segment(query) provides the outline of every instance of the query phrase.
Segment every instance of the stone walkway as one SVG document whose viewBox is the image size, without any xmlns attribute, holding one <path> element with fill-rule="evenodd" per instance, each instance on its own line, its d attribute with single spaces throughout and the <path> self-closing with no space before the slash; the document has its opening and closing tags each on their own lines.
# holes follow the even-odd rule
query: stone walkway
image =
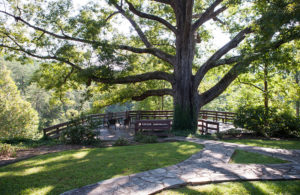
<svg viewBox="0 0 300 195">
<path fill-rule="evenodd" d="M 215 182 L 234 181 L 257 180 L 267 180 L 300 179 L 300 150 L 294 150 L 274 149 L 248 146 L 230 143 L 221 142 L 209 140 L 204 140 L 193 138 L 187 138 L 175 137 L 168 140 L 187 141 L 205 145 L 205 148 L 199 152 L 193 155 L 188 159 L 178 164 L 171 166 L 143 172 L 126 176 L 110 179 L 76 189 L 63 193 L 63 195 L 78 194 L 90 194 L 88 195 L 101 194 L 109 195 L 118 194 L 132 194 L 136 195 L 151 194 L 161 191 L 165 189 L 188 184 L 205 184 Z M 230 164 L 228 163 L 235 149 L 246 150 L 246 151 L 259 153 L 289 161 L 289 163 L 279 164 L 268 164 L 264 165 L 252 164 Z"/>
</svg>

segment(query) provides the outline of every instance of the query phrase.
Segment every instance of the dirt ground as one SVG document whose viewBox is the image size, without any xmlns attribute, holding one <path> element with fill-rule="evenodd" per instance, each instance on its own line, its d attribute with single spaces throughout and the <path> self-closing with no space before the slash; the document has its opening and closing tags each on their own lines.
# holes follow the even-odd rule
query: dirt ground
<svg viewBox="0 0 300 195">
<path fill-rule="evenodd" d="M 18 150 L 15 157 L 8 157 L 0 156 L 0 166 L 3 166 L 20 161 L 35 156 L 46 154 L 50 153 L 63 151 L 68 150 L 77 149 L 90 148 L 89 146 L 73 145 L 66 145 L 60 144 L 62 145 L 46 146 L 42 146 L 34 148 L 26 149 L 22 150 Z"/>
</svg>

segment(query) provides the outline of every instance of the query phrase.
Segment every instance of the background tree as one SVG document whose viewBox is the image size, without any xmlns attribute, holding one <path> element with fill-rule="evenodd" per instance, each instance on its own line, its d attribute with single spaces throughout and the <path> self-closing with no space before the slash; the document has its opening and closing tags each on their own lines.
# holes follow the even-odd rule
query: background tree
<svg viewBox="0 0 300 195">
<path fill-rule="evenodd" d="M 110 0 L 97 3 L 92 2 L 78 10 L 73 9 L 70 1 L 43 1 L 15 4 L 10 1 L 3 1 L 3 8 L 0 12 L 2 19 L 0 24 L 2 41 L 1 46 L 6 51 L 21 56 L 22 61 L 26 57 L 33 57 L 45 60 L 40 76 L 45 79 L 50 71 L 57 78 L 47 85 L 58 89 L 58 86 L 76 87 L 76 82 L 90 84 L 94 80 L 104 90 L 112 89 L 114 84 L 128 84 L 128 93 L 121 98 L 125 99 L 131 96 L 133 100 L 142 100 L 150 96 L 172 95 L 174 104 L 174 113 L 173 130 L 195 130 L 197 126 L 198 110 L 217 97 L 241 74 L 248 71 L 250 64 L 261 56 L 278 49 L 283 44 L 299 38 L 299 5 L 294 1 L 290 0 L 252 1 L 218 0 L 212 1 L 208 0 L 198 1 L 160 0 L 148 1 Z M 201 45 L 213 38 L 207 27 L 207 22 L 214 22 L 231 35 L 231 40 L 223 46 L 211 52 L 204 49 Z M 213 84 L 211 88 L 204 90 L 201 84 L 210 70 L 223 66 L 223 71 L 218 78 L 218 82 Z M 130 24 L 133 31 L 129 36 L 117 30 L 115 23 L 119 21 L 119 15 Z M 168 83 L 164 89 L 152 89 L 147 87 L 152 80 L 160 80 Z"/>
<path fill-rule="evenodd" d="M 38 130 L 38 113 L 32 108 L 30 103 L 22 99 L 16 85 L 10 76 L 10 73 L 3 64 L 0 64 L 0 100 L 1 98 L 0 105 L 0 139 L 7 138 L 33 138 L 37 136 Z"/>
</svg>

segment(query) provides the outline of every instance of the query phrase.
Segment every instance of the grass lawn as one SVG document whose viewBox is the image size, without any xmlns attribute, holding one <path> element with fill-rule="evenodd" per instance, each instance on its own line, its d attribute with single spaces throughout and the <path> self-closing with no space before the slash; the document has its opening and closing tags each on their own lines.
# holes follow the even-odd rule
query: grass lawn
<svg viewBox="0 0 300 195">
<path fill-rule="evenodd" d="M 133 146 L 120 147 L 98 148 L 66 151 L 62 152 L 43 155 L 39 156 L 0 168 L 0 195 L 10 194 L 58 194 L 68 190 L 90 184 L 117 176 L 126 175 L 171 165 L 176 164 L 186 159 L 203 148 L 203 146 L 197 144 L 186 142 L 170 142 L 166 143 L 162 143 Z"/>
<path fill-rule="evenodd" d="M 235 150 L 234 154 L 232 155 L 230 163 L 249 164 L 249 163 L 262 164 L 273 164 L 286 163 L 287 161 L 260 154 L 256 153 L 249 152 L 241 150 Z"/>
<path fill-rule="evenodd" d="M 238 194 L 241 195 L 273 195 L 277 194 L 292 195 L 299 195 L 300 189 L 300 180 L 295 180 L 293 181 L 265 181 L 259 182 L 261 181 L 247 182 L 229 182 L 217 184 L 213 184 L 197 186 L 189 186 L 182 188 L 169 190 L 159 193 L 159 195 L 196 195 L 200 194 L 207 195 L 221 195 L 219 194 L 234 195 Z"/>
<path fill-rule="evenodd" d="M 194 186 L 187 186 L 182 188 L 163 191 L 158 195 L 194 195 L 198 194 L 209 195 L 218 195 L 222 194 L 235 195 L 233 194 L 246 195 L 254 194 L 256 195 L 277 194 L 294 195 L 298 195 L 300 191 L 300 182 L 298 179 L 293 181 L 266 181 L 244 182 L 227 182 L 218 184 L 214 184 Z M 256 153 L 249 152 L 241 150 L 236 150 L 232 156 L 231 163 L 249 164 L 250 163 L 260 164 L 285 163 L 286 161 L 279 159 L 263 155 Z M 253 145 L 254 146 L 267 146 L 272 147 L 271 143 L 273 143 L 274 141 L 268 143 L 254 142 L 258 140 L 233 140 L 241 142 L 234 142 L 244 144 L 245 142 Z M 297 142 L 295 143 L 292 141 L 284 141 L 284 143 L 289 143 L 287 147 L 297 147 Z M 275 149 L 283 145 L 282 141 L 275 141 Z M 262 145 L 256 144 L 257 143 L 261 143 Z"/>
<path fill-rule="evenodd" d="M 234 139 L 232 140 L 221 140 L 221 141 L 233 143 L 240 144 L 248 145 L 252 146 L 265 147 L 279 149 L 300 149 L 300 140 L 298 141 L 279 140 L 268 140 L 250 139 Z"/>
</svg>

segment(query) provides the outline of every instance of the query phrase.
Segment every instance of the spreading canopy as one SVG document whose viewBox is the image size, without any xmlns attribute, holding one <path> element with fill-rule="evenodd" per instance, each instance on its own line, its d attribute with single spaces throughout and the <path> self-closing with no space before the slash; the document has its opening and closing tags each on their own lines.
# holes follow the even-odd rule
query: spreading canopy
<svg viewBox="0 0 300 195">
<path fill-rule="evenodd" d="M 250 1 L 242 0 L 188 0 L 184 1 L 176 0 L 111 0 L 96 2 L 92 1 L 84 6 L 78 5 L 74 7 L 71 1 L 60 0 L 54 1 L 28 1 L 16 4 L 9 0 L 1 2 L 0 17 L 0 35 L 2 40 L 0 46 L 5 53 L 9 53 L 15 57 L 19 56 L 21 60 L 33 57 L 44 61 L 40 73 L 41 78 L 48 78 L 52 82 L 44 82 L 47 87 L 54 88 L 63 85 L 75 86 L 77 82 L 89 84 L 94 81 L 104 90 L 109 86 L 117 84 L 127 84 L 131 90 L 121 98 L 125 99 L 142 100 L 150 96 L 172 95 L 174 99 L 175 113 L 183 113 L 173 117 L 175 128 L 194 129 L 198 111 L 201 107 L 220 95 L 232 82 L 240 74 L 247 71 L 251 63 L 267 53 L 274 52 L 283 44 L 300 38 L 299 20 L 300 16 L 300 5 L 293 0 L 254 0 Z M 217 67 L 224 67 L 224 72 L 217 83 L 206 91 L 201 90 L 201 85 L 207 73 Z M 231 38 L 224 45 L 217 48 L 212 46 L 212 42 L 215 37 L 214 29 L 218 29 Z M 148 83 L 154 80 L 167 82 L 166 88 L 158 88 Z M 176 122 L 180 118 L 190 118 L 183 126 Z M 131 28 L 122 28 L 128 24 Z"/>
</svg>

